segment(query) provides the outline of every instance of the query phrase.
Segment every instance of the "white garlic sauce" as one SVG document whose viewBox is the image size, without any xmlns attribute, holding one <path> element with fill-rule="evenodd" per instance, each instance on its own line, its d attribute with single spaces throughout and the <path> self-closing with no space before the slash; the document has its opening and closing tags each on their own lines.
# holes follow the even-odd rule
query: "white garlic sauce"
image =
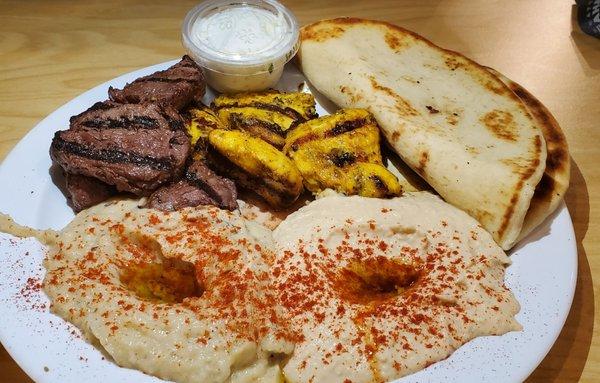
<svg viewBox="0 0 600 383">
<path fill-rule="evenodd" d="M 192 38 L 196 44 L 202 44 L 219 53 L 230 57 L 247 59 L 251 57 L 260 58 L 262 52 L 266 52 L 278 44 L 286 33 L 288 28 L 282 14 L 276 15 L 266 10 L 250 6 L 223 9 L 202 19 L 197 19 L 192 28 Z"/>
</svg>

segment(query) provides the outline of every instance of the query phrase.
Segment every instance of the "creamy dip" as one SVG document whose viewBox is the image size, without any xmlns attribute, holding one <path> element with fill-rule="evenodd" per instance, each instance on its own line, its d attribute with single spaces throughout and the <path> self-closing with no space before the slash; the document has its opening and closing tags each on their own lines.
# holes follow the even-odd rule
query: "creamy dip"
<svg viewBox="0 0 600 383">
<path fill-rule="evenodd" d="M 80 327 L 88 340 L 104 348 L 117 364 L 170 380 L 181 382 L 281 382 L 280 367 L 269 357 L 274 353 L 290 353 L 294 348 L 273 327 L 270 318 L 278 316 L 276 298 L 267 285 L 273 255 L 268 249 L 270 234 L 259 227 L 248 228 L 238 214 L 212 207 L 188 209 L 173 214 L 138 208 L 138 201 L 127 200 L 96 206 L 81 213 L 58 235 L 45 262 L 47 273 L 44 283 L 44 289 L 53 302 L 52 311 Z"/>
<path fill-rule="evenodd" d="M 319 199 L 289 216 L 275 230 L 273 235 L 280 255 L 273 269 L 277 288 L 281 293 L 280 303 L 290 315 L 291 330 L 303 334 L 283 370 L 288 382 L 378 382 L 392 380 L 419 370 L 448 356 L 461 345 L 478 336 L 503 334 L 521 328 L 514 318 L 520 307 L 513 295 L 503 284 L 505 268 L 511 261 L 487 232 L 471 217 L 429 193 L 420 192 L 389 200 L 358 197 L 329 196 Z"/>
<path fill-rule="evenodd" d="M 192 27 L 191 40 L 197 44 L 203 44 L 225 56 L 242 58 L 243 56 L 257 58 L 268 56 L 268 50 L 274 48 L 286 34 L 288 27 L 282 15 L 272 13 L 261 8 L 247 7 L 232 7 L 209 15 L 202 19 L 196 19 Z"/>
<path fill-rule="evenodd" d="M 182 32 L 183 43 L 190 56 L 204 68 L 208 84 L 220 92 L 258 91 L 273 87 L 281 76 L 284 66 L 295 54 L 298 48 L 298 25 L 292 13 L 275 0 L 231 1 L 223 1 L 217 0 L 205 2 L 190 11 L 184 21 Z"/>
<path fill-rule="evenodd" d="M 138 207 L 139 200 L 110 201 L 81 212 L 63 231 L 38 232 L 20 226 L 0 215 L 0 230 L 23 236 L 35 236 L 51 248 L 45 260 L 44 289 L 52 301 L 52 311 L 78 326 L 88 340 L 104 349 L 119 365 L 178 382 L 284 382 L 292 383 L 319 382 L 386 382 L 414 372 L 449 356 L 458 347 L 478 336 L 503 334 L 521 328 L 514 318 L 520 307 L 503 282 L 509 258 L 473 218 L 424 191 L 388 200 L 327 194 L 283 219 L 273 231 L 258 222 L 275 223 L 268 214 L 241 204 L 242 211 L 231 212 L 212 207 L 187 208 L 172 214 Z"/>
</svg>

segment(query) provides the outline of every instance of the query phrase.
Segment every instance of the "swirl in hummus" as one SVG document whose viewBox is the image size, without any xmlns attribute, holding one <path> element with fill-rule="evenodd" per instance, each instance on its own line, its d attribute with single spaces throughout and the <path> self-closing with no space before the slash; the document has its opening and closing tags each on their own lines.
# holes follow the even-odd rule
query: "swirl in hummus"
<svg viewBox="0 0 600 383">
<path fill-rule="evenodd" d="M 514 318 L 520 307 L 503 282 L 509 258 L 472 217 L 423 191 L 388 200 L 334 195 L 325 196 L 292 213 L 273 231 L 244 217 L 239 211 L 230 212 L 213 207 L 187 208 L 178 212 L 166 213 L 138 207 L 139 201 L 124 200 L 105 203 L 82 212 L 61 232 L 37 235 L 51 246 L 45 262 L 47 273 L 44 285 L 55 313 L 77 325 L 91 342 L 103 348 L 119 365 L 178 382 L 279 382 L 384 382 L 407 375 L 449 356 L 459 346 L 478 336 L 503 334 L 521 328 Z M 1 225 L 0 229 L 22 235 L 33 234 L 14 225 Z"/>
</svg>

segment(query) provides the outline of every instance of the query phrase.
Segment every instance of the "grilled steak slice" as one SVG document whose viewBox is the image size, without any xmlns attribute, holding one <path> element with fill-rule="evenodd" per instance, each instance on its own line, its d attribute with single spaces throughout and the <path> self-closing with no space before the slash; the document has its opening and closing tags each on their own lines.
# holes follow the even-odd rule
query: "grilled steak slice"
<svg viewBox="0 0 600 383">
<path fill-rule="evenodd" d="M 199 101 L 205 93 L 205 82 L 202 70 L 187 54 L 181 61 L 166 70 L 156 72 L 150 75 L 139 78 L 128 84 L 121 90 L 110 87 L 108 92 L 111 100 L 121 103 L 142 103 L 146 102 L 172 106 L 179 111 L 193 100 Z"/>
<path fill-rule="evenodd" d="M 222 177 L 218 175 L 204 164 L 201 160 L 195 160 L 188 168 L 185 174 L 185 178 L 189 183 L 198 187 L 205 191 L 217 204 L 215 205 L 225 209 L 232 210 L 237 209 L 237 190 L 234 182 L 227 178 Z"/>
<path fill-rule="evenodd" d="M 74 174 L 66 173 L 66 186 L 67 196 L 70 201 L 73 208 L 76 213 L 102 202 L 116 194 L 116 188 L 95 178 Z"/>
<path fill-rule="evenodd" d="M 190 143 L 187 134 L 182 130 L 152 129 L 137 129 L 131 130 L 119 128 L 109 129 L 80 128 L 56 132 L 50 150 L 51 158 L 59 164 L 68 173 L 74 173 L 96 178 L 110 185 L 115 185 L 118 191 L 131 192 L 138 195 L 148 195 L 162 184 L 179 176 L 183 170 L 187 158 L 190 152 Z"/>
<path fill-rule="evenodd" d="M 70 122 L 70 129 L 90 128 L 105 129 L 166 129 L 171 130 L 184 129 L 184 122 L 176 111 L 169 107 L 164 107 L 154 104 L 122 104 L 112 101 L 96 102 L 92 107 L 78 115 L 71 117 Z"/>
<path fill-rule="evenodd" d="M 181 209 L 185 207 L 195 207 L 201 205 L 213 205 L 224 209 L 233 210 L 237 208 L 237 190 L 233 181 L 222 177 L 216 174 L 210 169 L 200 160 L 195 160 L 188 168 L 183 179 L 178 182 L 163 187 L 159 189 L 151 195 L 146 206 L 152 208 L 165 211 L 172 211 Z"/>
<path fill-rule="evenodd" d="M 175 211 L 187 207 L 195 207 L 201 205 L 218 205 L 206 192 L 196 186 L 191 184 L 184 180 L 180 181 L 160 188 L 151 195 L 146 206 L 155 209 L 165 211 Z"/>
</svg>

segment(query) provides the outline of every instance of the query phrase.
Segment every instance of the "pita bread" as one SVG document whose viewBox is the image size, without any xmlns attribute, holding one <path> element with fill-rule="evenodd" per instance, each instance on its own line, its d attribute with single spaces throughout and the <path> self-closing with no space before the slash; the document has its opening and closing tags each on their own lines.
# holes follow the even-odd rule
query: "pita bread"
<svg viewBox="0 0 600 383">
<path fill-rule="evenodd" d="M 568 189 L 570 176 L 570 158 L 566 139 L 557 121 L 543 104 L 524 88 L 493 69 L 487 68 L 491 72 L 507 85 L 522 101 L 526 106 L 542 132 L 546 142 L 547 154 L 545 171 L 535 190 L 529 209 L 525 217 L 522 229 L 518 239 L 520 241 L 545 220 L 559 205 Z"/>
<path fill-rule="evenodd" d="M 427 191 L 435 193 L 435 191 L 397 155 L 390 146 L 386 143 L 383 148 L 382 153 L 387 164 L 387 168 L 398 178 L 399 182 L 402 186 L 402 191 L 405 192 Z"/>
<path fill-rule="evenodd" d="M 411 32 L 387 23 L 353 18 L 342 18 L 322 21 L 302 28 L 299 61 L 303 72 L 314 87 L 339 106 L 370 109 L 390 144 L 403 160 L 432 186 L 445 200 L 469 213 L 487 229 L 502 248 L 509 249 L 517 241 L 536 186 L 542 177 L 546 161 L 546 148 L 542 133 L 520 99 L 501 81 L 483 67 L 457 53 L 443 49 Z"/>
</svg>

